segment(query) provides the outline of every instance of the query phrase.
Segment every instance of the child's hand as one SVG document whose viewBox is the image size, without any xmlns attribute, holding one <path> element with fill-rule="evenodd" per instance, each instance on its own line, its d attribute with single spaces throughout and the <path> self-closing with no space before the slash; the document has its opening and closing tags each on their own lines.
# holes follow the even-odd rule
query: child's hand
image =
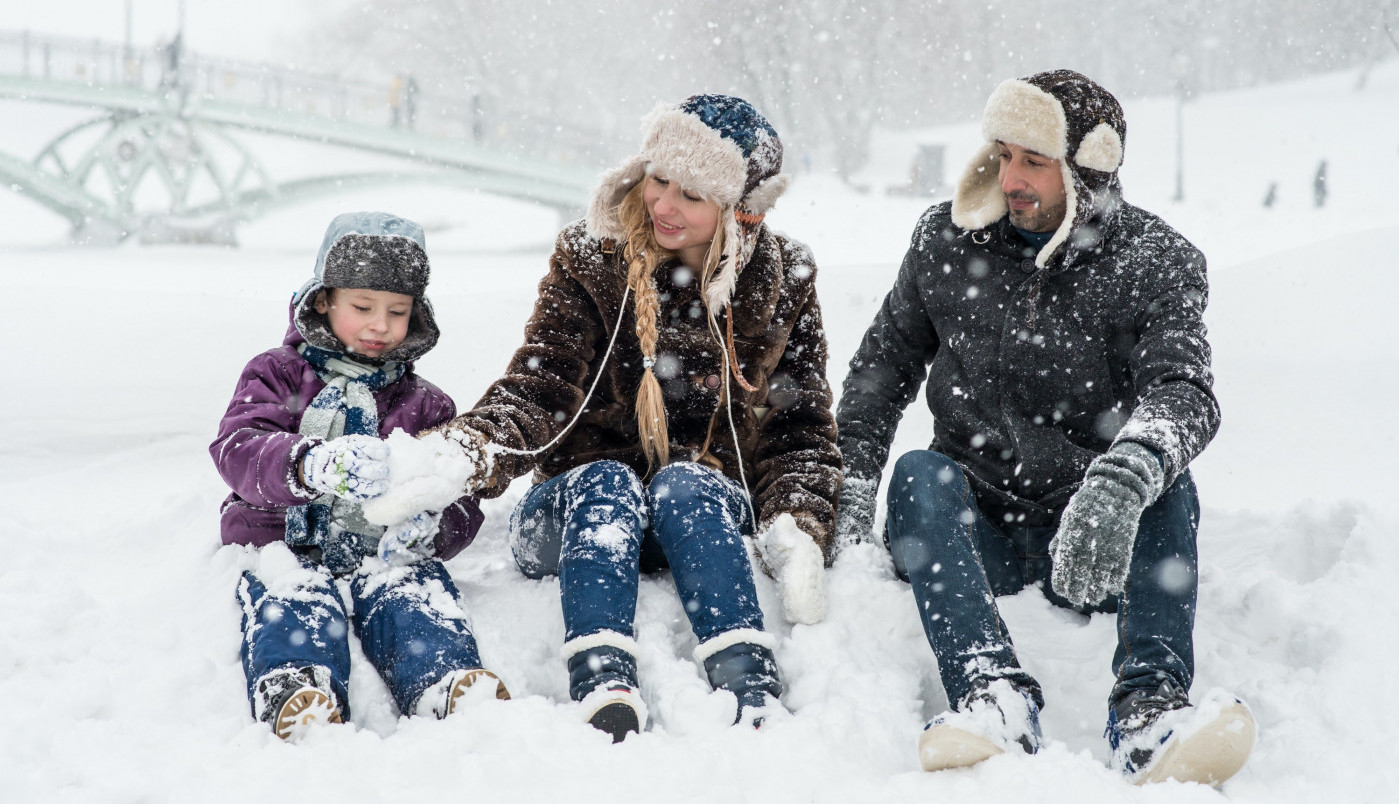
<svg viewBox="0 0 1399 804">
<path fill-rule="evenodd" d="M 357 502 L 363 502 L 381 494 L 386 490 L 390 469 L 388 461 L 389 451 L 387 444 L 379 439 L 360 435 L 349 435 L 323 442 L 308 450 L 301 461 L 301 476 L 306 486 L 312 490 Z"/>
<path fill-rule="evenodd" d="M 378 554 L 380 559 L 392 565 L 403 565 L 412 563 L 423 557 L 432 555 L 434 551 L 434 540 L 439 528 L 442 514 L 438 512 L 419 512 L 408 519 L 393 525 L 387 526 L 378 546 Z"/>
<path fill-rule="evenodd" d="M 440 432 L 429 432 L 417 438 L 396 429 L 386 438 L 390 448 L 390 480 L 383 494 L 363 506 L 364 517 L 370 522 L 387 526 L 405 521 L 421 511 L 442 511 L 464 494 L 474 491 L 489 471 L 491 456 L 484 443 L 468 446 L 459 437 L 445 438 Z"/>
</svg>

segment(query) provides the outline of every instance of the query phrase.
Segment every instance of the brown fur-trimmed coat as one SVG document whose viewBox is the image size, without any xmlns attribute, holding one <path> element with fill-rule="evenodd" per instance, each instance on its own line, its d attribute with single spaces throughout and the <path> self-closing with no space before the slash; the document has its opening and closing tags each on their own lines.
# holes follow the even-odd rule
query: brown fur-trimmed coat
<svg viewBox="0 0 1399 804">
<path fill-rule="evenodd" d="M 739 275 L 732 301 L 735 346 L 742 372 L 759 393 L 749 393 L 731 379 L 733 419 L 758 522 L 767 524 L 784 512 L 796 516 L 830 560 L 835 512 L 842 474 L 826 371 L 827 345 L 815 289 L 815 263 L 807 247 L 761 226 L 752 257 Z M 603 360 L 625 290 L 626 266 L 619 247 L 610 254 L 578 221 L 561 231 L 521 346 L 504 372 L 473 408 L 446 426 L 473 430 L 498 445 L 527 451 L 548 444 L 575 415 Z M 702 458 L 736 480 L 741 477 L 723 397 L 723 344 L 710 332 L 698 280 L 676 261 L 659 267 L 655 276 L 660 301 L 655 373 L 664 391 L 672 461 L 698 459 L 708 436 L 708 454 Z M 632 299 L 628 299 L 619 334 L 596 390 L 576 425 L 551 452 L 535 457 L 497 455 L 494 475 L 482 496 L 500 495 L 509 480 L 533 469 L 540 480 L 591 462 L 610 458 L 631 466 L 643 479 L 653 473 L 641 448 L 635 416 L 635 396 L 644 372 Z"/>
</svg>

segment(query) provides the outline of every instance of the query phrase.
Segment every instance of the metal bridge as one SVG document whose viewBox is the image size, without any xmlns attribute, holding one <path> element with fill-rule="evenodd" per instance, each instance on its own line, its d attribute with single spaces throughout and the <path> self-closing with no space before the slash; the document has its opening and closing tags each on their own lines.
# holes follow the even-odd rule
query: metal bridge
<svg viewBox="0 0 1399 804">
<path fill-rule="evenodd" d="M 278 208 L 359 185 L 417 182 L 445 183 L 551 206 L 568 215 L 580 212 L 597 177 L 585 144 L 557 140 L 557 125 L 513 115 L 508 123 L 487 121 L 480 94 L 453 98 L 422 94 L 410 77 L 377 86 L 255 64 L 197 57 L 182 50 L 179 40 L 142 52 L 100 41 L 0 32 L 0 98 L 93 108 L 98 116 L 55 135 L 32 160 L 0 152 L 0 182 L 69 219 L 77 242 L 115 243 L 135 236 L 145 242 L 234 242 L 237 225 Z M 239 138 L 241 132 L 265 133 L 403 158 L 406 169 L 277 179 Z M 535 155 L 527 157 L 501 146 L 507 141 L 516 149 L 524 141 Z"/>
</svg>

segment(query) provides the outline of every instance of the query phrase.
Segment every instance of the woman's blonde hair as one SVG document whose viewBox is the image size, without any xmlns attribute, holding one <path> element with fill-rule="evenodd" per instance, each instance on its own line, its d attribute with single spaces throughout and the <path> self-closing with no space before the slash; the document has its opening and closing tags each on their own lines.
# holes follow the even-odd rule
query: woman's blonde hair
<svg viewBox="0 0 1399 804">
<path fill-rule="evenodd" d="M 649 168 L 646 176 L 626 194 L 619 207 L 618 217 L 627 238 L 622 251 L 628 267 L 627 283 L 635 297 L 636 330 L 644 360 L 644 373 L 636 395 L 635 409 L 642 448 L 650 466 L 669 464 L 669 440 L 663 392 L 653 370 L 658 336 L 659 299 L 654 277 L 657 267 L 675 257 L 675 253 L 658 246 L 654 236 L 654 226 L 648 213 L 643 196 L 650 173 Z M 724 227 L 722 223 L 725 210 L 719 209 L 720 223 L 711 242 L 698 278 L 703 299 L 710 279 L 717 270 L 724 248 Z"/>
</svg>

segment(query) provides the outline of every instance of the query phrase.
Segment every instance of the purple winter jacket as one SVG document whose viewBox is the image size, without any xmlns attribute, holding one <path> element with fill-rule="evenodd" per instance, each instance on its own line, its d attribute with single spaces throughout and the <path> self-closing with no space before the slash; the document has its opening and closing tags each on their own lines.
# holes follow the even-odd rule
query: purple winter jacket
<svg viewBox="0 0 1399 804">
<path fill-rule="evenodd" d="M 220 509 L 222 543 L 260 546 L 284 540 L 286 508 L 307 503 L 319 495 L 303 487 L 297 478 L 297 467 L 305 452 L 322 439 L 304 437 L 298 433 L 302 413 L 325 385 L 294 347 L 305 341 L 293 325 L 288 331 L 283 346 L 255 356 L 244 368 L 210 451 L 220 474 L 233 490 Z M 398 428 L 414 434 L 454 419 L 457 410 L 450 396 L 414 373 L 410 368 L 399 380 L 375 392 L 381 437 Z M 437 557 L 446 561 L 462 551 L 473 539 L 484 518 L 475 496 L 463 496 L 444 511 L 435 543 Z"/>
</svg>

